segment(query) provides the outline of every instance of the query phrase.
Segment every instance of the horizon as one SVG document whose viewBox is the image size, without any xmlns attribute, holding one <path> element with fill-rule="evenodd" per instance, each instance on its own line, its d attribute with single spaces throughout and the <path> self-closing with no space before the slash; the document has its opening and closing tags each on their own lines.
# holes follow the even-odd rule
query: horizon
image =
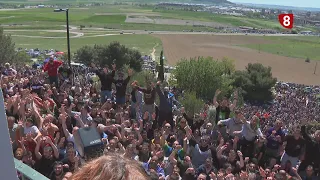
<svg viewBox="0 0 320 180">
<path fill-rule="evenodd" d="M 237 3 L 244 3 L 261 4 L 271 5 L 284 6 L 289 6 L 301 8 L 320 8 L 320 1 L 318 0 L 307 0 L 303 1 L 299 0 L 280 0 L 282 1 L 276 0 L 261 0 L 258 2 L 255 0 L 229 0 L 230 2 Z"/>
</svg>

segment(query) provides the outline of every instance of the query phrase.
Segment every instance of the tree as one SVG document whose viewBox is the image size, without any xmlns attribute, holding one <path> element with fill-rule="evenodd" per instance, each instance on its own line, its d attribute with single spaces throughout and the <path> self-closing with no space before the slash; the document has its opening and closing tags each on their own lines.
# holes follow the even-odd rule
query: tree
<svg viewBox="0 0 320 180">
<path fill-rule="evenodd" d="M 77 50 L 74 56 L 75 56 L 75 60 L 78 62 L 83 63 L 88 65 L 95 61 L 96 57 L 96 53 L 94 48 L 90 46 L 86 46 L 88 45 L 84 46 Z"/>
<path fill-rule="evenodd" d="M 163 81 L 164 81 L 164 62 L 163 51 L 161 51 L 160 56 L 160 64 L 158 76 L 158 80 Z"/>
<path fill-rule="evenodd" d="M 262 64 L 258 63 L 252 64 L 250 62 L 244 71 L 236 71 L 234 75 L 234 81 L 233 85 L 242 89 L 243 93 L 243 98 L 246 100 L 254 102 L 263 102 L 268 101 L 272 99 L 272 94 L 271 89 L 275 84 L 277 81 L 277 79 L 273 77 L 271 71 L 271 67 L 264 67 Z"/>
<path fill-rule="evenodd" d="M 0 28 L 0 63 L 4 63 L 8 62 L 12 63 L 16 58 L 15 45 L 12 41 L 12 39 L 10 35 L 8 35 L 4 34 L 3 28 Z"/>
<path fill-rule="evenodd" d="M 16 64 L 23 65 L 28 62 L 30 63 L 31 61 L 32 63 L 31 58 L 28 54 L 23 51 L 19 51 L 21 52 L 17 52 L 15 55 L 15 57 L 13 61 L 11 62 L 14 62 Z"/>
<path fill-rule="evenodd" d="M 233 74 L 235 68 L 233 61 L 225 58 L 221 61 L 215 60 L 211 57 L 204 58 L 203 56 L 198 58 L 192 58 L 189 60 L 183 60 L 178 63 L 173 73 L 174 78 L 177 80 L 177 86 L 187 91 L 194 91 L 198 97 L 212 100 L 215 91 L 219 88 L 224 93 L 221 95 L 230 95 L 233 89 L 232 85 L 233 81 L 231 74 Z"/>
<path fill-rule="evenodd" d="M 184 98 L 181 101 L 181 102 L 185 108 L 185 109 L 188 114 L 188 115 L 192 116 L 196 113 L 201 112 L 199 111 L 203 108 L 204 102 L 200 99 L 198 99 L 196 93 L 194 92 L 187 92 L 184 94 Z"/>
<path fill-rule="evenodd" d="M 108 45 L 94 45 L 93 47 L 89 46 L 85 46 L 77 50 L 75 54 L 75 60 L 82 63 L 87 64 L 87 65 L 93 62 L 103 67 L 107 66 L 111 67 L 111 64 L 116 63 L 117 67 L 122 69 L 124 65 L 128 65 L 133 69 L 136 71 L 141 71 L 141 69 L 143 62 L 142 57 L 140 52 L 136 50 L 130 49 L 122 45 L 118 42 L 113 42 Z"/>
</svg>

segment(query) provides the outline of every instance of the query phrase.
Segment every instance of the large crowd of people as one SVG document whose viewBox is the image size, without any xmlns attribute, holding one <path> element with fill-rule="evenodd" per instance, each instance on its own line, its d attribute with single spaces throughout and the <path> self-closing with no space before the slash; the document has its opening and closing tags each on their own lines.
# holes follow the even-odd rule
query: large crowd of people
<svg viewBox="0 0 320 180">
<path fill-rule="evenodd" d="M 320 110 L 317 95 L 318 87 L 284 83 L 277 83 L 274 88 L 275 100 L 268 105 L 258 106 L 246 104 L 237 107 L 238 93 L 234 93 L 232 103 L 228 98 L 219 96 L 221 91 L 217 90 L 211 103 L 205 104 L 201 113 L 193 115 L 187 112 L 179 101 L 182 97 L 178 96 L 174 88 L 164 87 L 161 82 L 146 82 L 146 87 L 139 86 L 143 82 L 131 81 L 133 71 L 121 72 L 116 66 L 100 68 L 92 63 L 90 72 L 97 74 L 101 86 L 97 88 L 96 83 L 90 80 L 84 86 L 74 81 L 72 71 L 61 62 L 51 58 L 41 70 L 28 67 L 14 67 L 7 62 L 2 69 L 1 83 L 5 103 L 8 125 L 14 157 L 31 167 L 50 179 L 57 180 L 67 179 L 86 180 L 116 180 L 133 179 L 142 180 L 146 179 L 179 180 L 285 180 L 289 179 L 308 180 L 320 180 L 320 130 L 307 128 L 307 124 L 320 121 Z M 100 134 L 103 144 L 101 153 L 93 159 L 86 153 L 79 133 L 81 129 L 91 129 L 95 129 Z M 180 107 L 178 113 L 173 113 L 173 107 Z M 18 176 L 22 178 L 23 174 L 18 172 Z M 160 101 L 156 101 L 158 95 Z"/>
</svg>

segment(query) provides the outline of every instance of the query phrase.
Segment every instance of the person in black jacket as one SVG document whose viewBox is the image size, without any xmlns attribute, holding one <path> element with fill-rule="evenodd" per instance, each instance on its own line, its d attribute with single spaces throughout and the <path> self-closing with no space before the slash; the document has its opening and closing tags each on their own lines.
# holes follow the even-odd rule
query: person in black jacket
<svg viewBox="0 0 320 180">
<path fill-rule="evenodd" d="M 128 69 L 128 77 L 125 79 L 123 79 L 124 74 L 121 72 L 118 73 L 118 79 L 113 81 L 116 87 L 116 104 L 121 106 L 125 104 L 126 100 L 125 95 L 126 97 L 126 91 L 127 85 L 129 81 L 131 76 L 132 76 L 132 69 Z"/>
<path fill-rule="evenodd" d="M 113 69 L 111 73 L 110 74 L 108 68 L 103 68 L 103 70 L 98 69 L 95 64 L 92 63 L 91 65 L 94 70 L 94 71 L 99 78 L 101 82 L 101 88 L 100 97 L 101 103 L 103 103 L 107 100 L 105 99 L 111 99 L 112 97 L 112 87 L 113 79 L 115 75 L 116 65 L 114 64 L 112 65 L 112 69 Z"/>
<path fill-rule="evenodd" d="M 161 81 L 158 81 L 156 87 L 156 91 L 158 95 L 160 100 L 159 109 L 158 123 L 158 127 L 162 127 L 165 121 L 171 125 L 171 127 L 174 127 L 173 120 L 172 106 L 169 101 L 168 96 L 164 95 L 166 94 L 162 92 L 160 88 Z"/>
<path fill-rule="evenodd" d="M 314 135 L 314 138 L 310 137 L 311 136 L 307 134 L 306 129 L 306 125 L 303 125 L 301 128 L 301 133 L 304 139 L 305 139 L 306 145 L 304 160 L 302 162 L 299 167 L 299 172 L 305 171 L 305 170 L 309 165 L 313 166 L 314 172 L 315 174 L 320 175 L 320 155 L 319 157 L 320 151 L 320 130 L 317 130 Z"/>
</svg>

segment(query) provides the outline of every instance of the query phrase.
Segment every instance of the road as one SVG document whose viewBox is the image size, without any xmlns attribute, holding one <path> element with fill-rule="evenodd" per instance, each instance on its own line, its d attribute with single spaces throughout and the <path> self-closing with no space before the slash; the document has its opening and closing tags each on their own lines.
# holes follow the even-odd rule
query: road
<svg viewBox="0 0 320 180">
<path fill-rule="evenodd" d="M 156 31 L 134 30 L 112 30 L 112 34 L 107 32 L 111 30 L 107 30 L 102 28 L 84 28 L 83 31 L 79 30 L 78 27 L 74 26 L 70 26 L 70 34 L 71 34 L 70 38 L 80 38 L 84 36 L 86 32 L 90 32 L 91 30 L 102 34 L 91 35 L 87 35 L 84 37 L 100 37 L 109 36 L 120 35 L 120 32 L 123 32 L 123 34 L 193 34 L 191 35 L 198 34 L 220 35 L 230 36 L 234 35 L 234 36 L 238 35 L 259 36 L 305 36 L 307 35 L 295 34 L 260 34 L 238 33 L 223 33 L 201 32 L 190 32 L 168 31 Z M 6 32 L 59 32 L 63 33 L 67 31 L 65 30 L 29 30 L 25 29 L 27 30 L 3 30 Z M 41 36 L 19 35 L 12 34 L 12 36 L 21 37 L 39 38 L 54 39 L 63 39 L 66 37 L 55 37 Z M 116 33 L 113 32 L 118 31 L 119 33 L 114 34 Z"/>
</svg>

